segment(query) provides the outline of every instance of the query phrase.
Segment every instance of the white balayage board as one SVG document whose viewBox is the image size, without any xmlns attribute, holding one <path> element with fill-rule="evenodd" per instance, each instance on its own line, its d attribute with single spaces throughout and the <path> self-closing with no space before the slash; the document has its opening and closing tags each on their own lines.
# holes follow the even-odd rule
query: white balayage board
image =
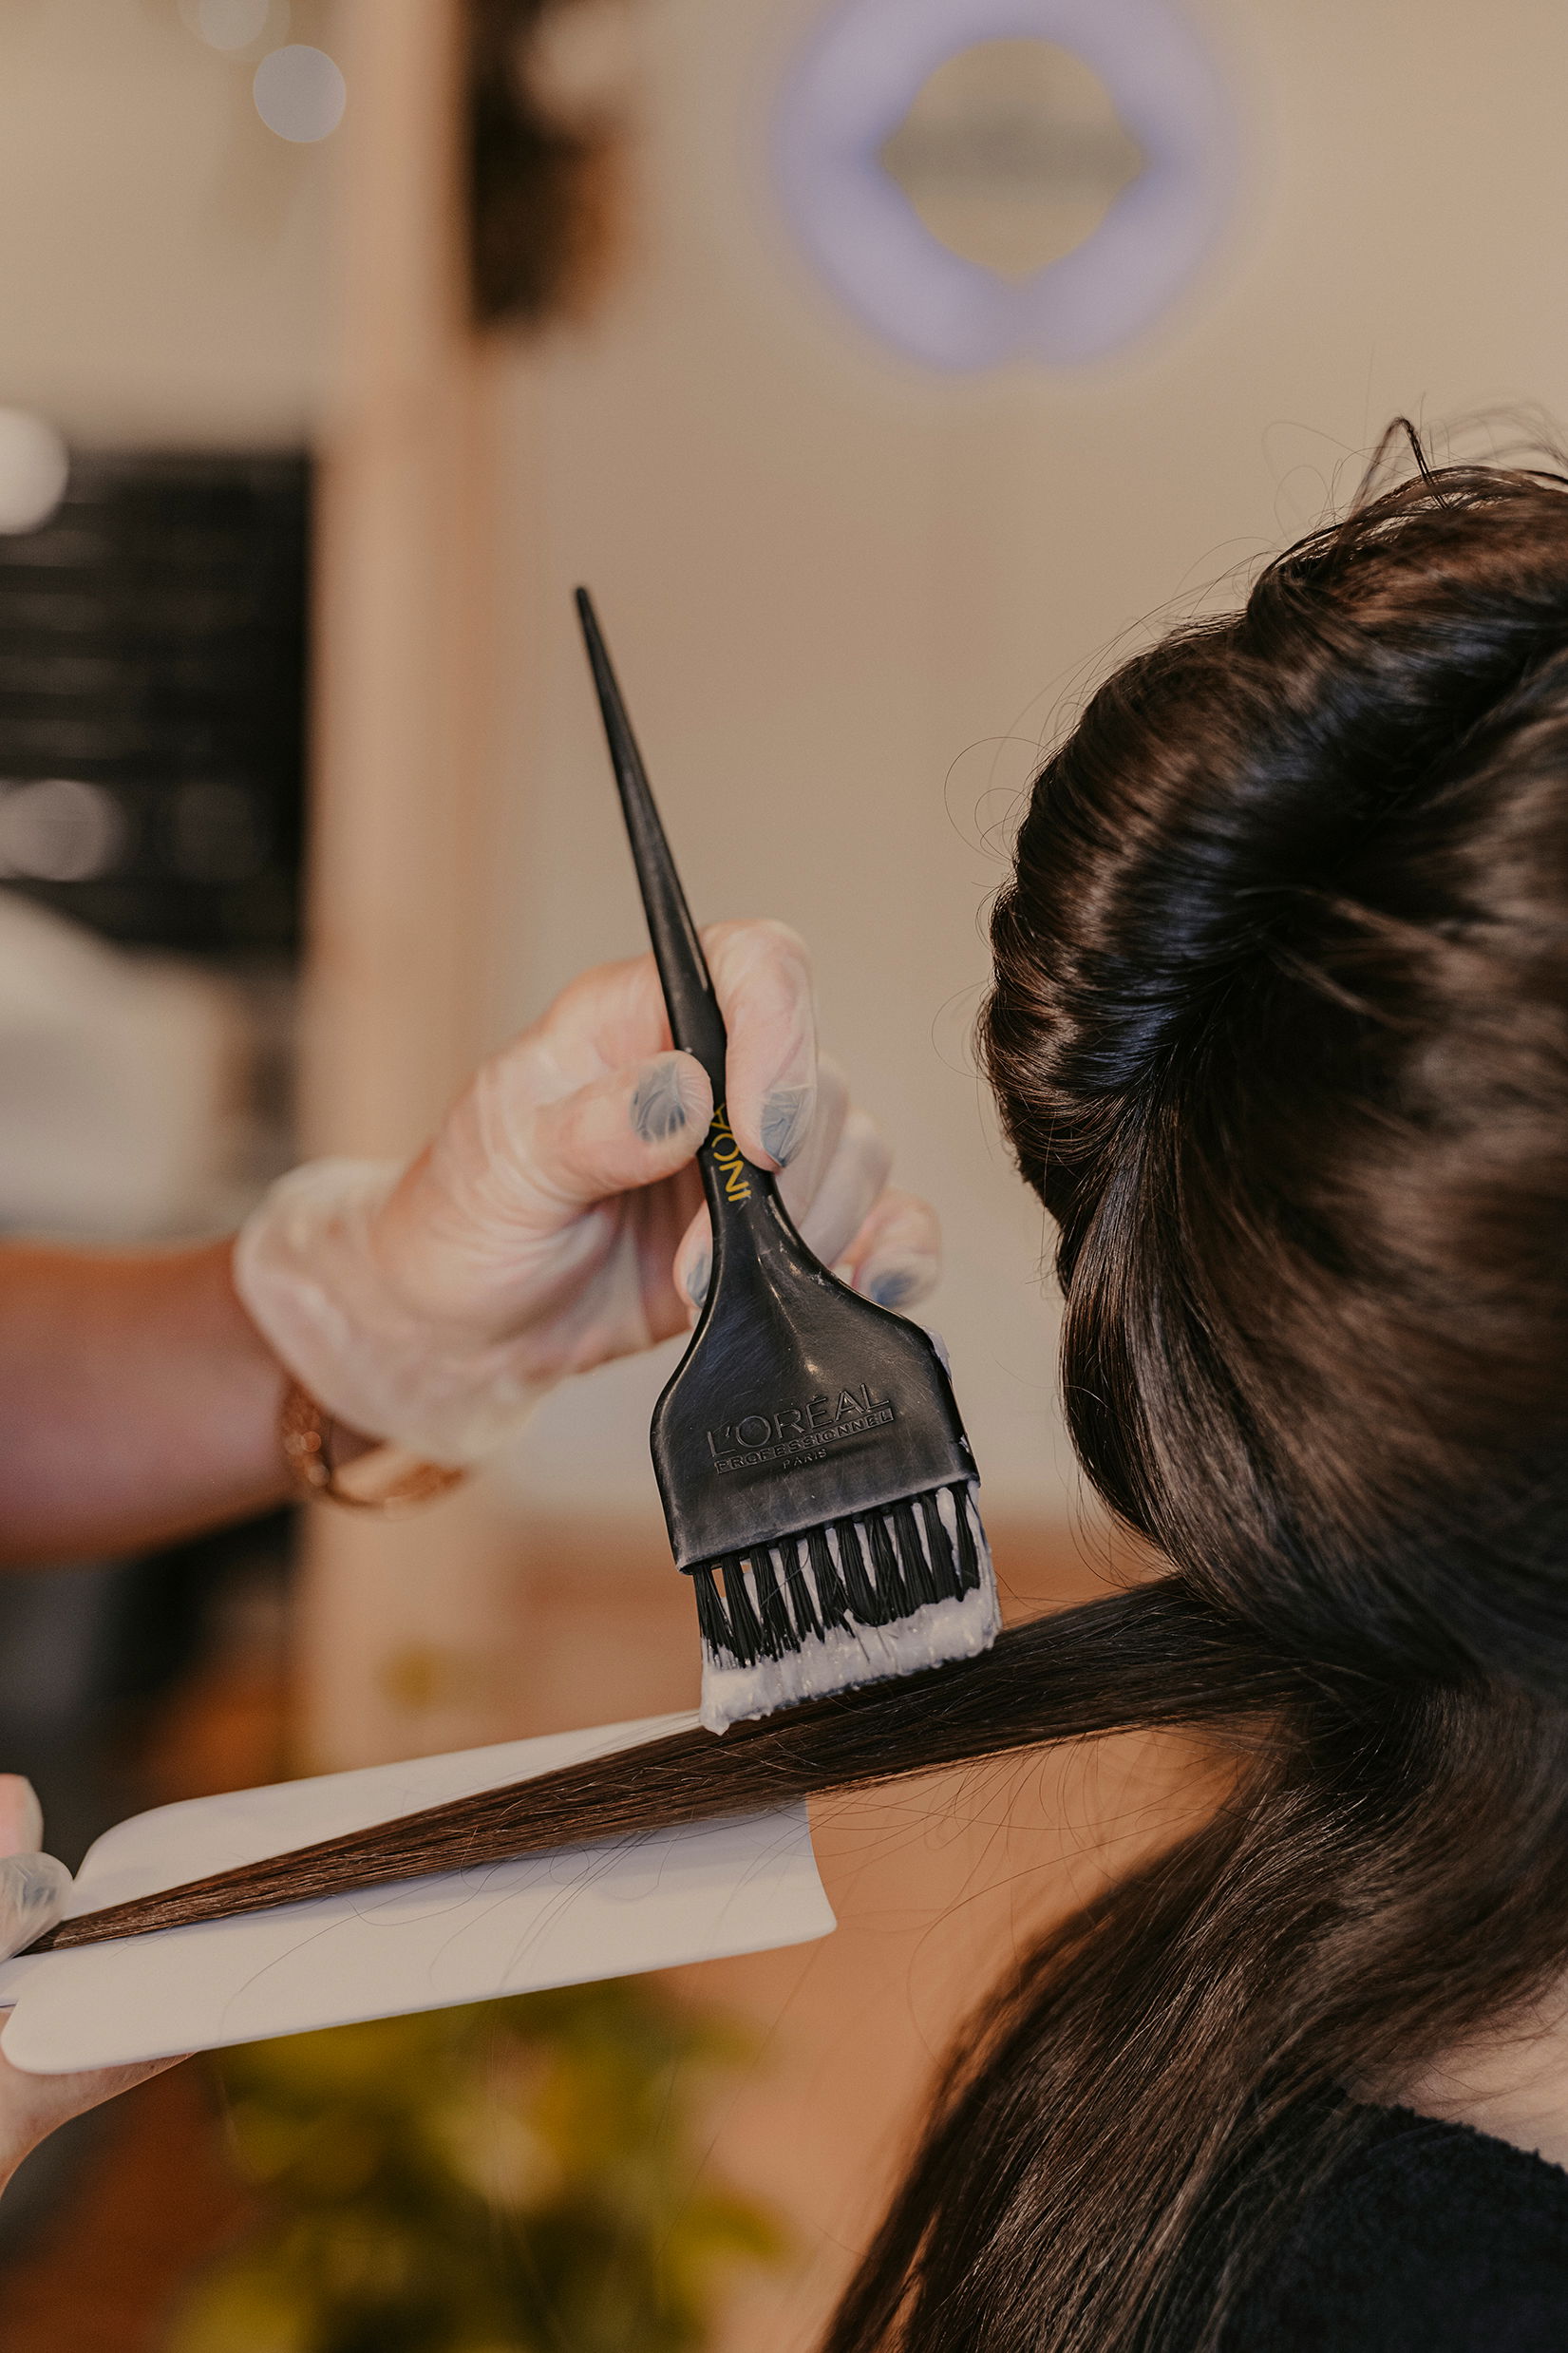
<svg viewBox="0 0 1568 2353">
<path fill-rule="evenodd" d="M 0 1963 L 0 2005 L 13 2005 L 0 2046 L 12 2064 L 30 2073 L 70 2072 L 793 1945 L 824 1936 L 836 1925 L 816 1869 L 803 1805 L 732 1820 L 558 1851 L 141 1936 Z M 66 1910 L 70 1917 L 693 1726 L 696 1717 L 675 1715 L 281 1784 L 161 1808 L 115 1826 L 87 1853 Z"/>
</svg>

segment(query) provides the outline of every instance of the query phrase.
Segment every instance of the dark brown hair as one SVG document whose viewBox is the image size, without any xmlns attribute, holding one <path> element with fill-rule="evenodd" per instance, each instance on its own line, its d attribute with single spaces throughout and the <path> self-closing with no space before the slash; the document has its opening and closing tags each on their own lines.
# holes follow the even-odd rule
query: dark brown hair
<svg viewBox="0 0 1568 2353">
<path fill-rule="evenodd" d="M 1065 1401 L 1079 1452 L 1102 1495 L 1172 1573 L 1004 1637 L 985 1660 L 735 1729 L 720 1744 L 695 1734 L 398 1824 L 223 1883 L 218 1907 L 740 1809 L 1023 1746 L 1133 1726 L 1197 1725 L 1234 1740 L 1235 1782 L 1213 1819 L 1068 1921 L 1014 1968 L 954 2061 L 911 2171 L 829 2333 L 835 2353 L 1212 2353 L 1317 2177 L 1368 2129 L 1366 2105 L 1480 2025 L 1508 2019 L 1568 1960 L 1568 481 L 1552 472 L 1422 465 L 1418 479 L 1372 497 L 1268 566 L 1238 615 L 1187 626 L 1113 675 L 1035 783 L 992 925 L 997 973 L 983 1045 L 1021 1168 L 1060 1225 Z"/>
<path fill-rule="evenodd" d="M 1104 1498 L 1177 1571 L 1181 1589 L 1292 1685 L 1214 1821 L 1059 1930 L 1029 1963 L 954 2067 L 922 2151 L 833 2334 L 835 2353 L 896 2344 L 912 2353 L 1179 2353 L 1219 2344 L 1244 2287 L 1332 2158 L 1368 2127 L 1365 2106 L 1481 2024 L 1507 2020 L 1568 1958 L 1568 484 L 1555 473 L 1426 465 L 1269 565 L 1238 615 L 1181 629 L 1112 676 L 1035 783 L 992 925 L 996 983 L 984 1023 L 985 1054 L 1021 1168 L 1058 1222 L 1065 1401 L 1078 1452 Z"/>
</svg>

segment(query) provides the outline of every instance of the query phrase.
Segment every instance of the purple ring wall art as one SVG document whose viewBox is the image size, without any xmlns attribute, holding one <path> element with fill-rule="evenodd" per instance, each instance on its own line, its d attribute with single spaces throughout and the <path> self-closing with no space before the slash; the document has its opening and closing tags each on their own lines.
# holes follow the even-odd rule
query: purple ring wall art
<svg viewBox="0 0 1568 2353">
<path fill-rule="evenodd" d="M 1215 241 L 1227 208 L 1234 177 L 1234 128 L 1222 86 L 1203 44 L 1169 0 L 839 0 L 814 28 L 782 89 L 775 121 L 774 163 L 786 212 L 811 260 L 839 295 L 870 329 L 921 363 L 950 370 L 980 370 L 1022 357 L 1063 366 L 1093 360 L 1122 345 L 1154 321 L 1184 286 Z M 1097 75 L 1143 162 L 1084 241 L 1019 283 L 963 257 L 931 232 L 879 157 L 930 77 L 952 59 L 984 42 L 1039 40 L 1069 52 Z"/>
</svg>

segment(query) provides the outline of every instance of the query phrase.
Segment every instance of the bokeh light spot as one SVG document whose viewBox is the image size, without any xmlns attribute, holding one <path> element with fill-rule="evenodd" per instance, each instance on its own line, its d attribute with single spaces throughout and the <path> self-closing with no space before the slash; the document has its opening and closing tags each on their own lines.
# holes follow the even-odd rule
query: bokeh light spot
<svg viewBox="0 0 1568 2353">
<path fill-rule="evenodd" d="M 0 798 L 0 874 L 35 880 L 69 882 L 88 880 L 111 870 L 125 846 L 126 825 L 114 797 L 101 786 L 73 779 L 49 779 L 16 785 Z"/>
<path fill-rule="evenodd" d="M 328 137 L 337 127 L 346 107 L 347 86 L 339 66 L 326 52 L 304 44 L 291 44 L 270 53 L 258 66 L 253 86 L 255 102 L 262 121 L 277 135 L 293 142 L 312 142 Z"/>
<path fill-rule="evenodd" d="M 0 408 L 0 534 L 20 534 L 37 528 L 48 519 L 65 494 L 70 465 L 66 445 L 58 431 L 42 417 L 25 410 Z"/>
</svg>

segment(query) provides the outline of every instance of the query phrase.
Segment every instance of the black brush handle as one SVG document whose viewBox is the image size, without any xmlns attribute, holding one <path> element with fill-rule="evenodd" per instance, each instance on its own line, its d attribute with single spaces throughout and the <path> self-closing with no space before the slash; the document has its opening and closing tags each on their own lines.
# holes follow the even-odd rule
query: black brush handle
<svg viewBox="0 0 1568 2353">
<path fill-rule="evenodd" d="M 715 1230 L 715 1280 L 726 1242 L 746 1233 L 758 1244 L 784 1221 L 769 1174 L 741 1162 L 725 1110 L 727 1031 L 698 938 L 591 598 L 586 588 L 577 587 L 575 599 L 597 695 L 674 1045 L 691 1053 L 707 1072 L 713 1092 L 715 1118 L 698 1159 Z"/>
<path fill-rule="evenodd" d="M 727 1034 L 706 961 L 651 788 L 641 756 L 589 592 L 579 586 L 575 599 L 593 674 L 654 954 L 675 1045 L 692 1053 L 708 1073 L 717 1105 L 724 1098 Z"/>
</svg>

